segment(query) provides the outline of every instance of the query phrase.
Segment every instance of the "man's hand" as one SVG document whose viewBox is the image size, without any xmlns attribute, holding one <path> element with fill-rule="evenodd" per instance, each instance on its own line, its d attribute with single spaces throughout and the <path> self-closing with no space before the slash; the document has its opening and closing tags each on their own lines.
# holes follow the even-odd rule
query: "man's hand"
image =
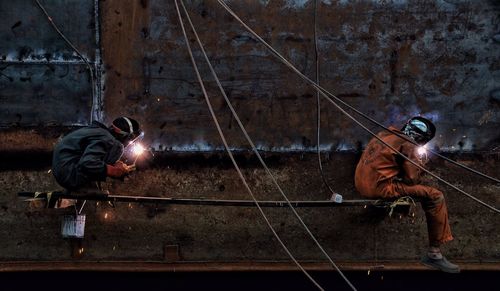
<svg viewBox="0 0 500 291">
<path fill-rule="evenodd" d="M 106 165 L 107 176 L 115 178 L 121 178 L 126 175 L 135 170 L 135 165 L 129 166 L 121 161 L 119 161 L 113 165 Z"/>
</svg>

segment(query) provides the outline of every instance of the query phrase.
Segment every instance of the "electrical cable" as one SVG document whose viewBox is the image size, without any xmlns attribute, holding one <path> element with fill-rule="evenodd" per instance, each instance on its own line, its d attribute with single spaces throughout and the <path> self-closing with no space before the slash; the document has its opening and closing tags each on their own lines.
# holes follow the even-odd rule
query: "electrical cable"
<svg viewBox="0 0 500 291">
<path fill-rule="evenodd" d="M 347 104 L 331 93 L 317 84 L 302 73 L 285 58 L 264 40 L 236 15 L 234 11 L 221 0 L 217 0 L 220 5 L 239 22 L 243 26 L 278 58 L 286 65 L 312 86 L 326 99 L 331 103 L 346 116 L 357 124 L 387 147 L 412 164 L 421 170 L 427 173 L 441 182 L 447 185 L 476 202 L 484 206 L 497 213 L 500 213 L 500 210 L 486 203 L 445 180 L 410 159 L 393 147 L 388 144 L 355 118 L 346 111 L 332 99 L 328 95 L 332 96 L 336 100 L 345 105 L 356 112 L 358 110 Z"/>
<path fill-rule="evenodd" d="M 301 265 L 286 246 L 277 233 L 264 212 L 259 204 L 259 203 L 249 186 L 230 149 L 224 134 L 221 128 L 210 101 L 196 63 L 192 51 L 184 26 L 182 17 L 178 5 L 178 1 L 175 0 L 175 5 L 184 37 L 191 61 L 205 98 L 211 115 L 226 150 L 242 182 L 268 226 L 277 240 L 288 255 L 297 266 L 316 287 L 320 290 L 324 290 Z M 181 3 L 183 6 L 182 0 Z"/>
<path fill-rule="evenodd" d="M 317 82 L 317 90 L 321 90 L 329 96 L 333 98 L 340 103 L 372 123 L 380 127 L 385 130 L 394 134 L 401 138 L 414 144 L 414 145 L 418 145 L 415 141 L 408 137 L 400 134 L 391 130 L 387 127 L 357 109 L 336 96 L 322 87 Z M 500 183 L 500 179 L 493 177 L 478 171 L 458 162 L 453 160 L 430 149 L 428 149 L 429 152 L 451 163 L 456 166 L 460 167 L 468 171 L 478 175 L 493 182 Z M 289 62 L 276 51 L 273 48 L 272 51 L 276 56 L 284 61 Z M 270 47 L 263 39 L 258 36 L 255 32 L 251 31 L 259 40 L 264 41 L 265 45 L 269 48 Z M 230 9 L 226 4 L 222 4 L 222 0 L 218 0 L 226 9 Z M 306 77 L 299 71 L 297 71 L 301 77 Z M 234 12 L 230 12 L 234 17 L 238 17 Z M 314 82 L 308 78 L 308 82 Z M 250 28 L 244 24 L 243 25 L 248 29 Z M 240 23 L 242 23 L 242 19 L 239 19 Z"/>
<path fill-rule="evenodd" d="M 96 92 L 95 91 L 95 76 L 93 71 L 92 66 L 89 62 L 75 46 L 66 37 L 57 26 L 54 22 L 52 18 L 48 13 L 44 7 L 39 1 L 40 0 L 35 0 L 36 3 L 45 15 L 51 25 L 54 29 L 59 35 L 73 50 L 82 60 L 86 65 L 89 71 L 91 83 L 92 89 L 91 87 L 92 93 L 92 101 L 90 118 L 90 122 L 94 121 L 93 120 L 93 113 L 95 109 L 96 111 L 94 100 Z"/>
<path fill-rule="evenodd" d="M 332 265 L 353 290 L 357 290 L 345 276 L 331 258 L 318 241 L 304 222 L 293 206 L 274 176 L 261 156 L 256 147 L 245 128 L 223 88 L 217 75 L 208 57 L 189 15 L 182 0 L 179 0 L 187 17 L 187 19 L 195 36 L 197 42 L 208 66 L 223 96 L 226 103 L 230 109 L 234 118 L 237 122 L 247 141 L 251 146 L 253 151 L 268 174 L 291 210 L 304 228 L 308 234 Z"/>
<path fill-rule="evenodd" d="M 324 173 L 321 156 L 320 149 L 320 137 L 321 113 L 321 109 L 320 96 L 319 92 L 316 92 L 317 106 L 317 150 L 318 164 L 321 177 L 324 183 L 327 187 L 331 194 L 336 194 L 336 193 L 329 184 Z M 316 63 L 315 61 L 316 69 L 316 82 L 319 86 L 320 82 L 320 78 L 319 55 L 319 51 L 317 43 L 317 12 L 318 0 L 314 0 L 314 39 L 315 55 Z"/>
</svg>

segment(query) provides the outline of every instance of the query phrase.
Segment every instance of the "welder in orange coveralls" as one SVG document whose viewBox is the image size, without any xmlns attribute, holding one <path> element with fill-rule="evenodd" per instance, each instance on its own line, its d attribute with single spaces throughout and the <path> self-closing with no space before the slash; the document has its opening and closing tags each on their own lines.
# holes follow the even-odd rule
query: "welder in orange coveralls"
<svg viewBox="0 0 500 291">
<path fill-rule="evenodd" d="M 384 199 L 394 199 L 404 196 L 416 197 L 420 200 L 426 216 L 429 241 L 429 251 L 422 259 L 422 263 L 446 272 L 459 273 L 459 267 L 446 259 L 441 253 L 440 246 L 453 239 L 448 221 L 448 211 L 443 193 L 437 189 L 419 184 L 421 170 L 383 144 L 374 137 L 366 147 L 357 166 L 355 176 L 355 186 L 362 196 L 369 198 Z M 419 145 L 423 146 L 435 136 L 435 126 L 427 119 L 420 117 L 412 117 L 400 131 L 390 126 L 391 130 L 412 139 Z M 418 146 L 388 131 L 383 131 L 377 134 L 382 140 L 396 149 L 404 155 L 419 164 L 423 164 L 417 152 Z"/>
</svg>

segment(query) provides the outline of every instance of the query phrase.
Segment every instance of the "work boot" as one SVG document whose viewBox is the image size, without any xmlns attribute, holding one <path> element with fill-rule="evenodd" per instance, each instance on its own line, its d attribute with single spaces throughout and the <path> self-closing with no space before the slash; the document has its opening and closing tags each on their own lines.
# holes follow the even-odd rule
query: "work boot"
<svg viewBox="0 0 500 291">
<path fill-rule="evenodd" d="M 421 258 L 421 263 L 429 267 L 430 267 L 449 273 L 460 273 L 460 271 L 459 266 L 448 261 L 445 257 L 440 254 L 438 255 L 440 256 L 432 255 L 432 257 L 428 254 Z"/>
</svg>

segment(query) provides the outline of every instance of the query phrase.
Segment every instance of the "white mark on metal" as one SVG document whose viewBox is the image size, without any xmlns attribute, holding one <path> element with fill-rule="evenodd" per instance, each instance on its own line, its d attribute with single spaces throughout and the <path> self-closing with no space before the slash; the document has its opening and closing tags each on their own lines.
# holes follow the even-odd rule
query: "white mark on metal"
<svg viewBox="0 0 500 291">
<path fill-rule="evenodd" d="M 285 4 L 284 8 L 297 9 L 303 9 L 309 0 L 285 0 Z"/>
</svg>

